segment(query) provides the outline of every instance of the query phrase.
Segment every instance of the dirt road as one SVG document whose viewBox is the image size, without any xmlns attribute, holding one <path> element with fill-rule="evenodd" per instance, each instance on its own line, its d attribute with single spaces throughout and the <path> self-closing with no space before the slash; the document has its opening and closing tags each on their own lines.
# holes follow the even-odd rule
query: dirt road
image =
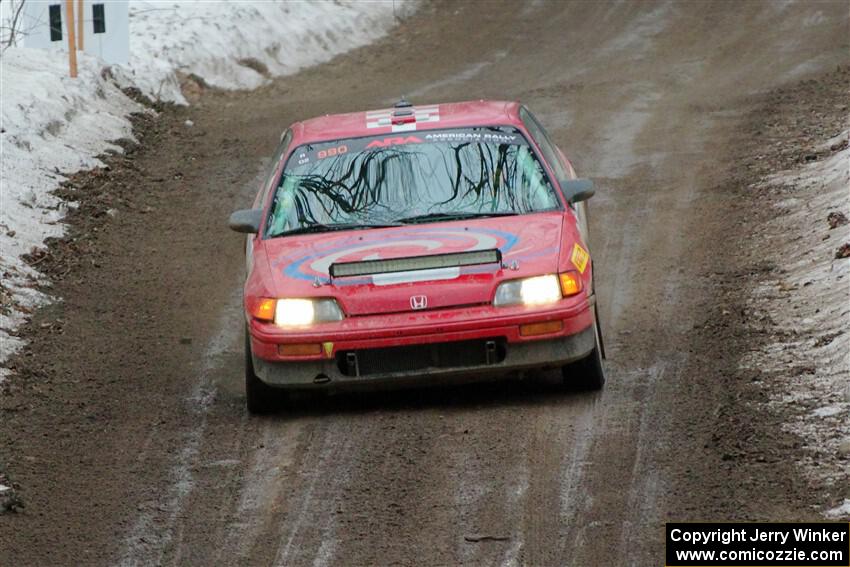
<svg viewBox="0 0 850 567">
<path fill-rule="evenodd" d="M 55 244 L 41 266 L 55 278 L 60 302 L 36 316 L 27 333 L 31 346 L 14 362 L 19 373 L 0 400 L 0 454 L 27 507 L 21 513 L 0 515 L 0 563 L 18 566 L 58 564 L 337 565 L 401 564 L 659 565 L 664 520 L 812 518 L 810 487 L 777 452 L 794 441 L 763 429 L 758 415 L 738 404 L 737 358 L 746 347 L 733 332 L 716 332 L 727 306 L 717 303 L 718 292 L 747 277 L 730 269 L 748 237 L 740 195 L 729 185 L 748 112 L 765 90 L 847 62 L 846 2 L 488 3 L 428 4 L 383 41 L 253 92 L 207 93 L 194 106 L 140 121 L 141 144 L 102 172 L 77 176 L 67 192 L 83 204 L 72 219 L 71 241 Z M 381 107 L 403 95 L 417 103 L 478 98 L 519 98 L 535 110 L 583 175 L 597 179 L 599 189 L 591 207 L 591 238 L 608 353 L 609 386 L 600 394 L 555 394 L 543 384 L 502 384 L 309 401 L 298 412 L 250 419 L 242 407 L 240 293 L 243 241 L 224 227 L 229 211 L 248 205 L 264 163 L 285 125 L 304 116 Z M 741 459 L 727 450 L 738 434 L 754 449 Z"/>
</svg>

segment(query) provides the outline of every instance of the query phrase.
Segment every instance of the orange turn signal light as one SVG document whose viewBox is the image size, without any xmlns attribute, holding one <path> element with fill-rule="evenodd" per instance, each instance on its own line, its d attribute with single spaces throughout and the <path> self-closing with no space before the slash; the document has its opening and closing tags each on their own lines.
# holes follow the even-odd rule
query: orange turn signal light
<svg viewBox="0 0 850 567">
<path fill-rule="evenodd" d="M 582 289 L 582 281 L 578 272 L 572 271 L 569 271 L 559 274 L 560 283 L 563 296 L 567 297 L 578 294 Z"/>
<path fill-rule="evenodd" d="M 321 354 L 322 350 L 321 344 L 280 344 L 278 347 L 278 353 L 282 356 L 300 356 L 317 355 Z"/>
<path fill-rule="evenodd" d="M 276 304 L 276 300 L 269 298 L 259 298 L 251 310 L 251 315 L 256 319 L 263 321 L 273 321 L 275 316 Z"/>
<path fill-rule="evenodd" d="M 520 326 L 520 336 L 530 336 L 546 334 L 558 332 L 563 329 L 563 323 L 560 319 L 559 320 L 551 321 L 539 323 L 525 324 Z"/>
</svg>

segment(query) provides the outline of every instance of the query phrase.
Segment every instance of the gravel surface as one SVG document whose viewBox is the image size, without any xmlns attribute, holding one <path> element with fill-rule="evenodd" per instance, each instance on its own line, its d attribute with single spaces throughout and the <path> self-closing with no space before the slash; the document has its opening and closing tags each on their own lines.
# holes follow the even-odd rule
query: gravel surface
<svg viewBox="0 0 850 567">
<path fill-rule="evenodd" d="M 785 416 L 739 361 L 758 341 L 741 316 L 750 289 L 775 268 L 754 259 L 751 223 L 765 202 L 747 190 L 764 172 L 745 168 L 754 145 L 771 143 L 754 126 L 775 89 L 847 64 L 847 16 L 845 3 L 539 3 L 430 4 L 380 42 L 251 92 L 206 92 L 192 108 L 166 109 L 157 121 L 141 115 L 136 123 L 139 145 L 107 161 L 109 168 L 74 176 L 64 190 L 82 206 L 69 216 L 69 235 L 30 260 L 53 279 L 63 301 L 39 311 L 24 332 L 29 344 L 17 358 L 0 400 L 0 469 L 26 508 L 0 515 L 0 557 L 15 557 L 15 565 L 96 564 L 348 564 L 658 565 L 663 552 L 664 520 L 816 519 L 827 495 L 794 464 L 801 440 L 782 425 Z M 246 416 L 241 385 L 242 342 L 239 301 L 243 241 L 224 227 L 228 212 L 249 203 L 265 160 L 286 124 L 306 116 L 384 106 L 404 92 L 420 103 L 485 97 L 522 99 L 535 109 L 582 174 L 597 179 L 600 190 L 591 205 L 591 238 L 608 356 L 609 384 L 600 394 L 558 394 L 541 381 L 305 400 L 291 411 L 260 419 Z"/>
</svg>

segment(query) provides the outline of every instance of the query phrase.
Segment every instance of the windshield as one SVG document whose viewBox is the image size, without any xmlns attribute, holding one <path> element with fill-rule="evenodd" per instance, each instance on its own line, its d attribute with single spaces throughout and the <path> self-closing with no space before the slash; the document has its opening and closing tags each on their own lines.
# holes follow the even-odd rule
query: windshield
<svg viewBox="0 0 850 567">
<path fill-rule="evenodd" d="M 314 231 L 341 228 L 392 226 L 409 222 L 431 222 L 488 215 L 521 214 L 559 209 L 560 204 L 543 167 L 520 132 L 510 127 L 488 127 L 401 133 L 312 144 L 299 147 L 290 156 L 275 193 L 266 232 L 267 237 L 300 232 L 312 227 Z"/>
</svg>

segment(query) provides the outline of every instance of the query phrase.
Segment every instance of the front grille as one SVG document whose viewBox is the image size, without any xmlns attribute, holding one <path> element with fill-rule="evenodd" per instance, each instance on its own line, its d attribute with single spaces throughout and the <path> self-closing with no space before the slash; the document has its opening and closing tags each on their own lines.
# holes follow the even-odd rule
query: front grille
<svg viewBox="0 0 850 567">
<path fill-rule="evenodd" d="M 420 371 L 432 368 L 447 368 L 480 366 L 501 363 L 506 357 L 506 344 L 504 338 L 496 338 L 405 346 L 337 352 L 336 359 L 340 372 L 347 376 L 362 376 Z"/>
</svg>

